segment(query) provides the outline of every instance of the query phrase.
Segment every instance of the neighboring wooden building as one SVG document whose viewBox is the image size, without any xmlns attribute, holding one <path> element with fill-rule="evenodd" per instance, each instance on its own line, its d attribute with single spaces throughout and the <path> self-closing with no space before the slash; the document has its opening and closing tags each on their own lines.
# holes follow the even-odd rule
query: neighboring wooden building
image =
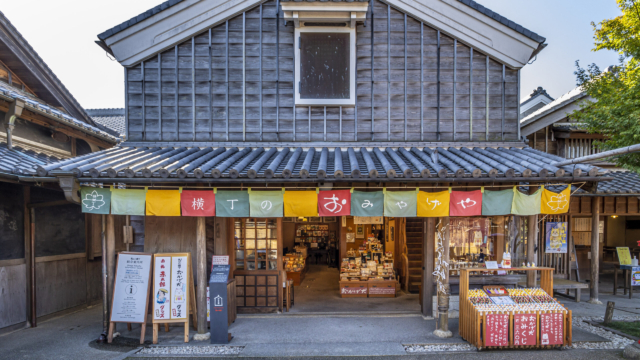
<svg viewBox="0 0 640 360">
<path fill-rule="evenodd" d="M 0 120 L 0 199 L 0 315 L 0 332 L 36 324 L 37 318 L 79 306 L 85 306 L 101 298 L 100 263 L 88 260 L 85 233 L 87 224 L 79 206 L 67 201 L 56 180 L 27 176 L 37 167 L 75 156 L 80 156 L 116 146 L 118 133 L 94 123 L 55 75 L 4 15 L 0 12 Z M 32 224 L 36 235 L 31 239 Z"/>
</svg>

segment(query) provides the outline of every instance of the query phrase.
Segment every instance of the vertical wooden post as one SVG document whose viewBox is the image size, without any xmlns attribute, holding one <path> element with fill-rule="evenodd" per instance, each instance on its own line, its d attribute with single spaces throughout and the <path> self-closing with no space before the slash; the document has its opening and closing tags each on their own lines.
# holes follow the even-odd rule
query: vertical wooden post
<svg viewBox="0 0 640 360">
<path fill-rule="evenodd" d="M 598 296 L 599 288 L 598 290 L 599 272 L 599 223 L 600 205 L 601 197 L 592 197 L 592 217 L 591 240 L 591 275 L 590 298 L 589 302 L 593 304 L 603 304 L 598 300 Z"/>
<path fill-rule="evenodd" d="M 31 278 L 30 274 L 31 268 L 31 251 L 30 242 L 31 223 L 30 212 L 28 206 L 30 202 L 30 186 L 23 186 L 24 224 L 24 245 L 25 250 L 26 290 L 26 315 L 27 327 L 33 326 L 31 323 Z"/>
<path fill-rule="evenodd" d="M 113 294 L 115 270 L 116 263 L 115 244 L 115 234 L 114 215 L 106 215 L 106 232 L 105 236 L 106 240 L 106 251 L 107 273 L 107 283 L 108 289 L 107 294 Z M 108 305 L 107 309 L 110 309 L 110 298 L 107 298 Z"/>
<path fill-rule="evenodd" d="M 437 328 L 434 332 L 435 335 L 442 338 L 452 337 L 452 333 L 448 328 L 448 322 L 449 298 L 450 294 L 449 277 L 449 266 L 445 265 L 443 270 L 445 275 L 443 280 L 445 293 L 438 291 L 438 315 Z M 449 217 L 444 217 L 441 221 L 441 228 L 439 231 L 443 233 L 444 238 L 442 244 L 443 250 L 442 259 L 444 264 L 449 264 L 449 258 L 450 231 L 449 222 Z"/>
<path fill-rule="evenodd" d="M 31 327 L 37 327 L 36 285 L 36 274 L 35 251 L 35 221 L 35 209 L 30 207 L 30 223 L 31 227 L 30 232 L 30 285 L 30 298 L 31 308 L 30 312 L 31 316 Z"/>
<path fill-rule="evenodd" d="M 536 262 L 535 253 L 535 246 L 538 240 L 538 231 L 537 233 L 538 226 L 537 222 L 539 217 L 536 215 L 532 215 L 528 217 L 528 224 L 527 245 L 527 249 L 526 254 L 527 262 L 531 264 Z M 531 288 L 536 286 L 536 271 L 526 271 L 527 281 L 527 287 Z M 515 264 L 515 267 L 517 267 L 521 264 Z"/>
<path fill-rule="evenodd" d="M 207 312 L 206 299 L 206 289 L 207 285 L 206 272 L 206 232 L 205 217 L 197 217 L 196 236 L 197 256 L 196 260 L 197 276 L 197 330 L 198 334 L 206 334 L 207 322 L 206 316 Z"/>
<path fill-rule="evenodd" d="M 423 223 L 424 232 L 423 237 L 423 244 L 422 287 L 422 315 L 425 317 L 429 317 L 433 315 L 433 266 L 435 242 L 435 218 L 426 218 Z"/>
<path fill-rule="evenodd" d="M 103 343 L 107 341 L 108 325 L 109 327 L 108 320 L 108 273 L 107 252 L 106 229 L 106 215 L 100 215 L 101 219 L 101 246 L 102 280 L 103 306 L 103 331 L 97 341 L 99 343 Z"/>
</svg>

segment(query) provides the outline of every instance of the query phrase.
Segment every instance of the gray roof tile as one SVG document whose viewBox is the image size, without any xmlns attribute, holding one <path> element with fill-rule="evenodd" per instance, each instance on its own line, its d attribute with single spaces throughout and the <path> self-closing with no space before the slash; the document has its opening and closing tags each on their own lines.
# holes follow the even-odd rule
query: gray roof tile
<svg viewBox="0 0 640 360">
<path fill-rule="evenodd" d="M 44 166 L 60 160 L 59 158 L 23 148 L 19 146 L 13 146 L 12 150 L 9 150 L 5 141 L 0 144 L 0 172 L 15 174 L 33 174 L 35 171 L 37 166 Z"/>
</svg>

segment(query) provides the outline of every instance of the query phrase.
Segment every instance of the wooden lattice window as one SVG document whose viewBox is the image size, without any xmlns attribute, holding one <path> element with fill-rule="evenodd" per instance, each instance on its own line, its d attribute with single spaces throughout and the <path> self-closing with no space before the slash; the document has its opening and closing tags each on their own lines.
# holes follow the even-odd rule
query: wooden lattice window
<svg viewBox="0 0 640 360">
<path fill-rule="evenodd" d="M 235 260 L 237 270 L 278 270 L 278 232 L 276 219 L 244 218 L 234 220 Z"/>
</svg>

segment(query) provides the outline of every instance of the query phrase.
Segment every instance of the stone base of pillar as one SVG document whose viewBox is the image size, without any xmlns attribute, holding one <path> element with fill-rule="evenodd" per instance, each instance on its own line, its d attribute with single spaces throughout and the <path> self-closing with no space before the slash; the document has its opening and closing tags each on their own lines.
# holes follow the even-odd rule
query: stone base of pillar
<svg viewBox="0 0 640 360">
<path fill-rule="evenodd" d="M 202 334 L 196 334 L 193 336 L 193 340 L 196 341 L 205 341 L 210 339 L 210 333 L 206 333 Z"/>
<path fill-rule="evenodd" d="M 600 301 L 596 299 L 594 299 L 586 301 L 591 304 L 598 305 L 602 305 L 604 304 Z"/>
<path fill-rule="evenodd" d="M 437 329 L 434 331 L 434 335 L 440 338 L 451 338 L 453 335 L 451 331 L 447 330 L 446 331 L 444 330 Z"/>
<path fill-rule="evenodd" d="M 625 359 L 640 359 L 640 344 L 638 343 L 634 343 L 625 347 L 623 354 L 623 355 Z"/>
</svg>

